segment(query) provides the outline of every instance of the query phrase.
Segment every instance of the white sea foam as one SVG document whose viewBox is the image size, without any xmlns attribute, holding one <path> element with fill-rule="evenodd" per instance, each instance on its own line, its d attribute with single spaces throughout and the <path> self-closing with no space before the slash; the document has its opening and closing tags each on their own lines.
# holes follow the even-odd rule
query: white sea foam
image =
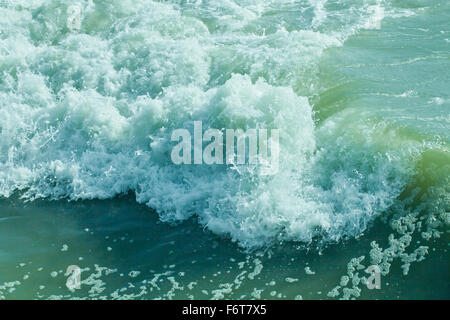
<svg viewBox="0 0 450 320">
<path fill-rule="evenodd" d="M 308 243 L 316 236 L 335 241 L 360 234 L 374 218 L 390 205 L 402 190 L 410 169 L 407 160 L 413 152 L 410 146 L 380 153 L 382 130 L 371 123 L 352 123 L 355 114 L 343 114 L 327 121 L 318 128 L 314 124 L 312 108 L 306 96 L 318 92 L 318 61 L 326 48 L 341 45 L 348 35 L 362 28 L 378 28 L 383 17 L 381 4 L 375 8 L 376 1 L 363 1 L 362 7 L 370 9 L 359 13 L 357 4 L 346 9 L 347 16 L 325 9 L 326 1 L 310 1 L 315 7 L 300 7 L 313 13 L 302 29 L 295 29 L 295 21 L 273 22 L 265 14 L 276 8 L 292 8 L 292 1 L 245 1 L 245 5 L 232 1 L 204 1 L 194 10 L 180 7 L 176 2 L 136 1 L 80 2 L 83 19 L 80 32 L 70 32 L 66 26 L 65 8 L 74 1 L 36 1 L 3 2 L 1 9 L 7 18 L 1 20 L 0 55 L 0 195 L 7 198 L 19 190 L 26 200 L 47 197 L 53 199 L 106 199 L 131 191 L 135 193 L 137 201 L 155 209 L 163 221 L 180 221 L 194 216 L 211 231 L 228 236 L 246 247 L 263 245 L 276 240 L 294 240 Z M 260 176 L 250 168 L 190 166 L 174 166 L 170 159 L 172 129 L 190 128 L 195 119 L 212 128 L 280 128 L 280 173 L 272 177 Z M 332 29 L 338 23 L 343 30 Z"/>
</svg>

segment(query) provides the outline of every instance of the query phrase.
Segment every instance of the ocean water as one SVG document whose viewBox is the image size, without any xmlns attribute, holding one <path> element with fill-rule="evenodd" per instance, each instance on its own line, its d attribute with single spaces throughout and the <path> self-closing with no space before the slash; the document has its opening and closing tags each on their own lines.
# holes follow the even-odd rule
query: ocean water
<svg viewBox="0 0 450 320">
<path fill-rule="evenodd" d="M 274 0 L 126 1 L 0 0 L 0 299 L 238 299 L 320 299 L 449 298 L 450 152 L 450 2 L 431 0 Z M 171 160 L 171 132 L 182 127 L 191 130 L 193 121 L 202 121 L 204 129 L 280 129 L 280 157 L 278 174 L 271 176 L 262 175 L 257 167 L 241 166 L 174 165 Z M 369 290 L 366 268 L 375 265 L 381 270 L 381 289 Z M 66 287 L 70 265 L 81 269 L 81 289 L 71 290 Z"/>
</svg>

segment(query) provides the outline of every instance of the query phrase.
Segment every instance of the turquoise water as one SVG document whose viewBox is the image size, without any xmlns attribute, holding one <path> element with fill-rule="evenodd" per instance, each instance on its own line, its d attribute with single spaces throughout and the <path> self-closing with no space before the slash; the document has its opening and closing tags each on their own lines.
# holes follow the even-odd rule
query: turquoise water
<svg viewBox="0 0 450 320">
<path fill-rule="evenodd" d="M 0 5 L 0 228 L 0 298 L 143 298 L 147 299 L 270 298 L 448 298 L 448 266 L 450 101 L 450 3 L 443 1 L 314 1 L 4 1 Z M 262 176 L 256 168 L 245 166 L 175 166 L 171 160 L 171 131 L 180 128 L 192 129 L 192 121 L 202 121 L 204 128 L 255 129 L 280 129 L 280 171 L 274 176 Z M 81 267 L 82 289 L 71 292 L 66 286 L 66 268 L 72 264 Z M 367 290 L 365 269 L 372 264 L 381 267 L 382 289 Z M 79 6 L 79 28 L 73 26 L 73 4 Z"/>
</svg>

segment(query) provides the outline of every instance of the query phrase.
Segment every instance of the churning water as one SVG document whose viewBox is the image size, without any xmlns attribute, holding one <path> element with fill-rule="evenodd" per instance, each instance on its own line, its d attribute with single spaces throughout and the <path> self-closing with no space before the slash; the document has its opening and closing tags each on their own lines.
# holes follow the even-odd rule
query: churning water
<svg viewBox="0 0 450 320">
<path fill-rule="evenodd" d="M 448 297 L 448 248 L 450 154 L 450 2 L 432 0 L 272 0 L 128 1 L 0 0 L 0 220 L 0 261 L 6 271 L 0 275 L 0 296 L 4 298 L 122 298 L 229 298 L 360 297 L 365 266 L 378 264 L 387 278 L 392 264 L 399 260 L 398 272 L 407 275 L 411 264 L 436 251 L 445 287 L 436 291 L 438 297 Z M 239 129 L 280 129 L 279 173 L 271 177 L 249 167 L 190 165 L 176 165 L 171 162 L 172 130 L 192 127 L 193 121 L 202 121 L 203 127 Z M 64 286 L 68 265 L 80 265 L 85 290 L 70 292 Z M 379 297 L 408 297 L 403 289 L 391 289 L 385 285 Z M 313 280 L 314 269 L 322 268 L 323 276 Z"/>
</svg>

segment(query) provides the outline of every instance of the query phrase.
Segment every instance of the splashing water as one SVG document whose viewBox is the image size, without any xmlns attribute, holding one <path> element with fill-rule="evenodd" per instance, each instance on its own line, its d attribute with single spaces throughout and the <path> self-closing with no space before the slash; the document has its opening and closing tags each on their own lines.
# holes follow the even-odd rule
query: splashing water
<svg viewBox="0 0 450 320">
<path fill-rule="evenodd" d="M 195 216 L 201 224 L 214 233 L 226 235 L 244 247 L 251 248 L 286 240 L 309 243 L 316 238 L 326 242 L 359 236 L 374 219 L 392 206 L 411 181 L 423 152 L 431 149 L 448 155 L 449 104 L 448 89 L 438 92 L 441 105 L 430 101 L 426 112 L 419 106 L 433 88 L 413 88 L 410 95 L 401 96 L 401 85 L 383 90 L 383 85 L 370 77 L 371 70 L 379 65 L 378 78 L 391 69 L 382 62 L 384 52 L 363 65 L 356 66 L 365 47 L 354 43 L 353 36 L 379 29 L 386 23 L 395 26 L 394 20 L 428 14 L 439 7 L 422 6 L 401 7 L 394 1 L 255 1 L 120 1 L 80 1 L 80 30 L 69 28 L 67 24 L 71 1 L 3 1 L 1 6 L 0 69 L 0 195 L 7 198 L 19 192 L 23 199 L 107 199 L 133 191 L 137 201 L 155 209 L 163 221 L 176 222 Z M 281 130 L 280 172 L 274 177 L 261 176 L 251 169 L 238 171 L 226 166 L 175 166 L 170 159 L 172 129 L 188 127 L 196 119 L 211 128 L 277 128 Z M 411 55 L 409 62 L 398 56 L 391 65 L 408 67 L 416 61 L 438 59 L 448 65 L 448 42 L 443 41 L 426 57 Z M 344 54 L 331 54 L 347 50 L 354 56 L 346 62 Z M 441 39 L 449 36 L 442 24 Z M 357 83 L 365 71 L 370 75 Z M 391 83 L 402 83 L 400 76 Z M 392 36 L 401 31 L 392 28 Z M 429 127 L 430 120 L 438 125 Z"/>
</svg>

